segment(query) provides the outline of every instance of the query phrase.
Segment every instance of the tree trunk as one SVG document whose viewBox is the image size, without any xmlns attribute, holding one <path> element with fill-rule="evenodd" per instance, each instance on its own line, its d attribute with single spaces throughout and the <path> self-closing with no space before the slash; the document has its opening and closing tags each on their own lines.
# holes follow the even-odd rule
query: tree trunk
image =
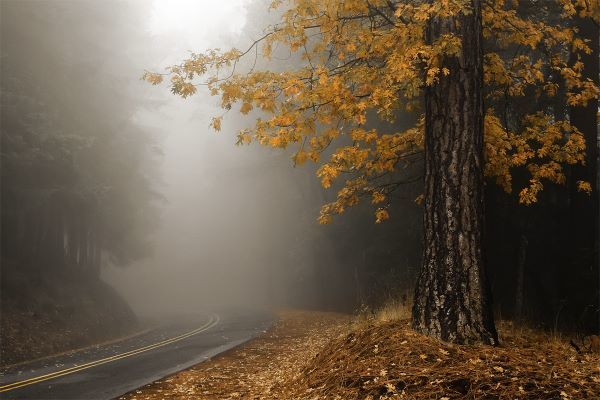
<svg viewBox="0 0 600 400">
<path fill-rule="evenodd" d="M 517 322 L 522 322 L 523 316 L 524 290 L 524 273 L 527 253 L 528 241 L 524 233 L 520 238 L 518 254 L 517 261 L 517 275 L 515 293 L 515 308 L 514 317 Z"/>
<path fill-rule="evenodd" d="M 362 309 L 364 302 L 364 298 L 362 290 L 360 275 L 360 268 L 365 269 L 366 259 L 366 252 L 367 251 L 363 250 L 362 255 L 362 263 L 360 267 L 358 263 L 354 263 L 354 273 L 355 295 L 356 309 Z"/>
<path fill-rule="evenodd" d="M 94 251 L 93 266 L 94 274 L 95 276 L 99 276 L 102 263 L 102 252 L 98 237 L 96 236 L 94 244 Z"/>
<path fill-rule="evenodd" d="M 586 107 L 572 107 L 569 111 L 571 123 L 584 135 L 586 143 L 586 164 L 572 166 L 569 180 L 569 224 L 564 230 L 568 235 L 569 259 L 561 278 L 561 290 L 564 298 L 569 298 L 569 312 L 576 314 L 578 319 L 583 318 L 587 309 L 598 310 L 600 288 L 598 279 L 600 266 L 599 255 L 599 228 L 600 224 L 598 176 L 598 124 L 597 119 L 598 97 L 587 103 Z M 600 84 L 599 78 L 600 66 L 600 26 L 589 18 L 576 18 L 580 37 L 589 40 L 588 44 L 592 51 L 590 54 L 580 53 L 581 60 L 584 64 L 583 77 L 593 80 L 596 85 Z M 578 328 L 596 334 L 600 329 L 600 312 L 596 311 L 588 314 L 581 322 L 582 326 Z M 591 183 L 592 190 L 590 194 L 579 192 L 576 185 L 579 179 Z M 577 58 L 574 54 L 572 58 L 573 63 Z"/>
<path fill-rule="evenodd" d="M 450 70 L 450 75 L 441 77 L 439 82 L 425 89 L 425 181 L 424 248 L 423 264 L 418 278 L 413 309 L 413 326 L 417 331 L 442 340 L 458 343 L 474 343 L 497 344 L 497 335 L 493 319 L 490 295 L 485 272 L 482 239 L 484 217 L 483 196 L 483 158 L 482 37 L 480 0 L 471 0 L 472 12 L 449 18 L 430 20 L 426 39 L 431 43 L 444 34 L 454 34 L 461 38 L 463 53 L 456 57 L 447 57 L 442 64 Z"/>
</svg>

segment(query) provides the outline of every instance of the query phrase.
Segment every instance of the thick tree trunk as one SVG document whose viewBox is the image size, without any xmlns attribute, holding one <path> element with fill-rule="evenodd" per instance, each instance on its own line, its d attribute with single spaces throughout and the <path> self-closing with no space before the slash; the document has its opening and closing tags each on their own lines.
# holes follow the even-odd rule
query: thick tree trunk
<svg viewBox="0 0 600 400">
<path fill-rule="evenodd" d="M 490 295 L 485 272 L 482 239 L 484 214 L 483 200 L 483 129 L 481 4 L 480 0 L 471 0 L 472 12 L 466 15 L 430 21 L 427 34 L 430 43 L 445 34 L 454 34 L 462 39 L 462 55 L 442 61 L 451 73 L 425 90 L 425 178 L 424 249 L 423 264 L 418 278 L 413 309 L 413 327 L 418 331 L 442 340 L 458 343 L 474 343 L 497 344 L 497 335 L 493 319 Z"/>
</svg>

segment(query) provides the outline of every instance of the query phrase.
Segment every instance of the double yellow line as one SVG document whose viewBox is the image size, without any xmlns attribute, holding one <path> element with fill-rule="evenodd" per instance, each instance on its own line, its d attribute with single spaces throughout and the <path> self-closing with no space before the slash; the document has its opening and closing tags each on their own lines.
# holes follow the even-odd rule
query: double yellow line
<svg viewBox="0 0 600 400">
<path fill-rule="evenodd" d="M 177 342 L 207 330 L 218 324 L 220 320 L 218 315 L 214 314 L 210 316 L 208 323 L 196 329 L 178 336 L 156 343 L 143 347 L 109 357 L 94 361 L 84 364 L 61 370 L 55 372 L 8 384 L 0 387 L 0 393 L 9 391 L 41 382 L 67 375 L 74 373 L 100 365 L 118 360 L 142 353 L 170 344 Z"/>
</svg>

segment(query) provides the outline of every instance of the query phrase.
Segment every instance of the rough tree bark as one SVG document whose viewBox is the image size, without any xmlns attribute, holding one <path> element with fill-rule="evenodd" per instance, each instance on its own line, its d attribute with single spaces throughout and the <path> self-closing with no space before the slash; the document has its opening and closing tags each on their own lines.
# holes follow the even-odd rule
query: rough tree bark
<svg viewBox="0 0 600 400">
<path fill-rule="evenodd" d="M 425 181 L 424 248 L 423 264 L 418 278 L 413 309 L 413 327 L 418 331 L 445 341 L 468 344 L 480 343 L 496 345 L 497 338 L 492 311 L 490 294 L 485 273 L 482 240 L 484 214 L 483 201 L 483 120 L 482 76 L 483 66 L 481 7 L 481 0 L 470 0 L 471 12 L 444 19 L 437 18 L 430 21 L 427 31 L 427 40 L 431 43 L 444 34 L 453 34 L 462 39 L 462 51 L 460 55 L 442 60 L 451 73 L 434 85 L 427 87 L 425 95 Z"/>
</svg>

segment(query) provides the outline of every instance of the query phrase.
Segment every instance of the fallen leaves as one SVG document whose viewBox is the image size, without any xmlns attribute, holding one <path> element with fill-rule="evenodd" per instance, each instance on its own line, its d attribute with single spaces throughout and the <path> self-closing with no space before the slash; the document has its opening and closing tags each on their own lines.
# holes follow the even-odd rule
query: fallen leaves
<svg viewBox="0 0 600 400">
<path fill-rule="evenodd" d="M 577 357 L 567 343 L 554 340 L 541 332 L 529 330 L 514 330 L 507 324 L 499 323 L 502 347 L 461 346 L 448 344 L 417 334 L 411 330 L 409 321 L 392 322 L 375 323 L 357 328 L 346 337 L 334 341 L 307 365 L 301 378 L 288 386 L 313 388 L 310 397 L 295 395 L 287 397 L 297 399 L 326 399 L 339 397 L 345 399 L 432 399 L 481 398 L 534 400 L 551 399 L 573 399 L 594 398 L 600 391 L 600 368 L 594 366 L 600 365 L 600 357 L 592 353 Z M 376 347 L 378 352 L 364 351 Z M 370 377 L 368 371 L 378 371 Z"/>
<path fill-rule="evenodd" d="M 535 331 L 514 331 L 500 323 L 501 347 L 477 347 L 451 345 L 414 333 L 407 321 L 366 324 L 348 328 L 348 317 L 336 314 L 301 312 L 283 313 L 276 327 L 260 337 L 233 351 L 142 389 L 137 393 L 124 396 L 122 400 L 195 399 L 294 399 L 300 400 L 335 399 L 431 399 L 483 398 L 533 400 L 552 399 L 568 400 L 592 398 L 600 391 L 600 356 L 593 354 L 578 355 L 567 345 Z"/>
<path fill-rule="evenodd" d="M 258 399 L 289 398 L 281 394 L 289 389 L 285 384 L 300 378 L 306 362 L 313 358 L 330 340 L 340 334 L 347 325 L 349 316 L 339 314 L 292 311 L 282 312 L 278 324 L 261 336 L 229 352 L 165 379 L 154 383 L 121 397 L 120 400 L 205 399 Z"/>
</svg>

